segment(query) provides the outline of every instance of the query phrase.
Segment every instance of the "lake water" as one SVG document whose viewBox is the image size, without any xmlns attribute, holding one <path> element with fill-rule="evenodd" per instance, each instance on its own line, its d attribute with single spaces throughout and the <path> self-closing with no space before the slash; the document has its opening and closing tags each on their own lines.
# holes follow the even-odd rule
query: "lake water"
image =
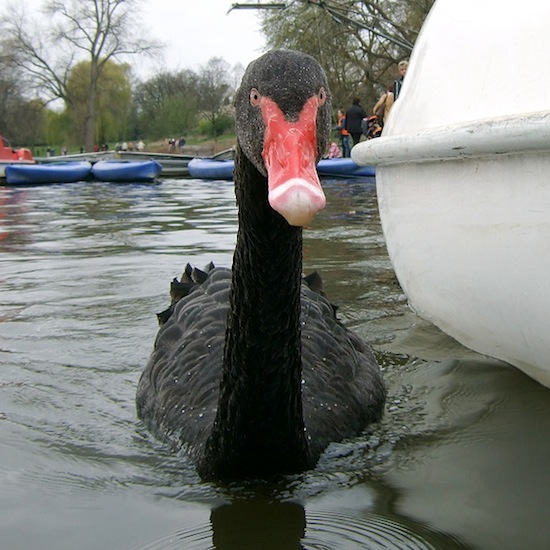
<svg viewBox="0 0 550 550">
<path fill-rule="evenodd" d="M 513 368 L 467 350 L 410 312 L 392 271 L 379 224 L 374 181 L 325 181 L 328 205 L 305 234 L 305 271 L 320 270 L 329 297 L 340 305 L 341 319 L 371 342 L 384 369 L 389 395 L 384 421 L 356 440 L 330 446 L 314 471 L 282 479 L 276 485 L 244 483 L 224 486 L 201 482 L 186 458 L 151 438 L 136 419 L 134 401 L 136 384 L 150 352 L 157 329 L 155 314 L 167 306 L 169 282 L 187 263 L 229 265 L 235 240 L 236 212 L 231 182 L 166 180 L 152 185 L 89 183 L 15 189 L 0 186 L 0 543 L 1 549 L 288 549 L 423 548 L 544 549 L 550 546 L 550 392 Z"/>
</svg>

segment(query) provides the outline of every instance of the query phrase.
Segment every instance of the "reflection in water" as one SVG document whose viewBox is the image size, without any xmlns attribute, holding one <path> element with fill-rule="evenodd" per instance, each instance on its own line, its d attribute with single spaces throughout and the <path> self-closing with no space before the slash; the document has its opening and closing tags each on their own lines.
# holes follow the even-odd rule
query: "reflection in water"
<svg viewBox="0 0 550 550">
<path fill-rule="evenodd" d="M 4 250 L 14 252 L 20 246 L 26 243 L 30 232 L 28 229 L 26 217 L 27 213 L 26 202 L 27 195 L 26 191 L 20 190 L 11 190 L 0 187 L 0 252 Z"/>
<path fill-rule="evenodd" d="M 266 550 L 277 549 L 299 550 L 303 547 L 301 543 L 305 533 L 306 525 L 305 510 L 299 503 L 258 500 L 244 500 L 221 506 L 212 510 L 211 517 L 213 547 L 219 550 L 224 550 L 240 548 L 261 548 Z"/>
<path fill-rule="evenodd" d="M 546 512 L 550 509 L 550 392 L 514 369 L 470 352 L 413 314 L 408 308 L 392 270 L 380 230 L 374 181 L 325 181 L 328 207 L 305 232 L 305 271 L 319 270 L 329 297 L 337 303 L 342 320 L 374 345 L 390 391 L 384 420 L 361 437 L 330 446 L 315 470 L 265 486 L 247 485 L 224 487 L 201 483 L 187 458 L 153 439 L 136 420 L 134 402 L 136 384 L 151 349 L 157 329 L 155 314 L 166 306 L 170 279 L 179 275 L 185 263 L 230 265 L 235 240 L 236 212 L 232 183 L 168 180 L 159 185 L 74 184 L 23 189 L 0 188 L 0 530 L 5 548 L 148 548 L 230 548 L 263 547 L 280 542 L 279 548 L 464 548 L 546 548 L 550 535 Z"/>
<path fill-rule="evenodd" d="M 471 548 L 456 538 L 434 530 L 425 525 L 393 515 L 384 516 L 370 511 L 371 506 L 359 502 L 356 510 L 349 507 L 348 496 L 315 500 L 306 509 L 300 503 L 259 497 L 244 499 L 235 498 L 230 502 L 213 508 L 210 515 L 210 522 L 187 523 L 182 527 L 138 549 L 140 550 L 175 550 L 183 547 L 187 549 L 244 550 L 260 549 L 265 550 L 368 549 L 377 550 L 388 549 L 433 550 L 437 549 L 454 550 L 465 550 Z M 354 498 L 364 497 L 364 489 L 355 490 Z"/>
</svg>

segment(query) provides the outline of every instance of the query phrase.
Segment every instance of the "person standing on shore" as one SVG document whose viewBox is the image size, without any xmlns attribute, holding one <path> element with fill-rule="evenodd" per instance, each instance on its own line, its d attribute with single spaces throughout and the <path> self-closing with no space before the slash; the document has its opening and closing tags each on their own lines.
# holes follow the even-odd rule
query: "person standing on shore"
<svg viewBox="0 0 550 550">
<path fill-rule="evenodd" d="M 339 132 L 342 150 L 342 156 L 349 159 L 351 150 L 350 141 L 350 136 L 349 132 L 345 129 L 345 113 L 343 109 L 339 109 L 337 113 L 338 119 L 336 128 Z"/>
<path fill-rule="evenodd" d="M 360 141 L 362 133 L 362 128 L 361 126 L 362 120 L 368 115 L 360 104 L 360 98 L 354 97 L 352 102 L 352 106 L 345 112 L 345 129 L 348 131 L 352 138 L 354 147 Z"/>
</svg>

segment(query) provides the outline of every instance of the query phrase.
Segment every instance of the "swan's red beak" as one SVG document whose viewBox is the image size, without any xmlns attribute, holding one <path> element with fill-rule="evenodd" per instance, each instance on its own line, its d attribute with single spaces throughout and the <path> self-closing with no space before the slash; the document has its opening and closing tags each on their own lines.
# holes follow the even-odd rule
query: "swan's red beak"
<svg viewBox="0 0 550 550">
<path fill-rule="evenodd" d="M 264 145 L 262 154 L 268 175 L 269 200 L 271 207 L 282 215 L 291 226 L 304 226 L 310 223 L 315 216 L 327 204 L 316 169 L 317 156 L 316 125 L 319 97 L 313 96 L 306 102 L 296 122 L 288 122 L 277 104 L 271 99 L 264 97 L 259 101 L 265 125 Z"/>
</svg>

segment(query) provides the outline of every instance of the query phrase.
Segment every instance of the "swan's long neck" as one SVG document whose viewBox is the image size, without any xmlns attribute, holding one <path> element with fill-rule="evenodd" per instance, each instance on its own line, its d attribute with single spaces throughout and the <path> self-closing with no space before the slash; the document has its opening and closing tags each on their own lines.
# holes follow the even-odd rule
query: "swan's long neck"
<svg viewBox="0 0 550 550">
<path fill-rule="evenodd" d="M 239 208 L 239 228 L 233 263 L 233 273 L 220 394 L 216 420 L 205 448 L 204 467 L 222 477 L 234 477 L 300 471 L 310 466 L 302 413 L 301 388 L 300 297 L 302 261 L 302 228 L 292 227 L 268 205 L 266 180 L 238 150 L 235 171 L 236 196 Z"/>
</svg>

